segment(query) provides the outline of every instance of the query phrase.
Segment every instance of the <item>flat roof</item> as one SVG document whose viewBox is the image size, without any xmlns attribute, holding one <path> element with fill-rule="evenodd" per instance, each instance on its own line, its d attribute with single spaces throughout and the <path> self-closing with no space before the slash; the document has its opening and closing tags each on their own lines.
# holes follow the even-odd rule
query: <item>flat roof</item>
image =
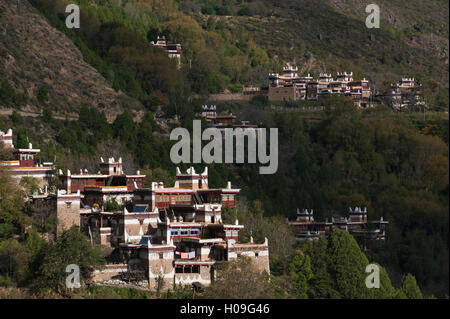
<svg viewBox="0 0 450 319">
<path fill-rule="evenodd" d="M 185 237 L 181 239 L 183 240 L 181 241 L 188 242 L 192 242 L 201 244 L 205 244 L 222 243 L 226 243 L 224 242 L 226 241 L 221 238 L 217 238 L 201 239 L 198 237 Z"/>
</svg>

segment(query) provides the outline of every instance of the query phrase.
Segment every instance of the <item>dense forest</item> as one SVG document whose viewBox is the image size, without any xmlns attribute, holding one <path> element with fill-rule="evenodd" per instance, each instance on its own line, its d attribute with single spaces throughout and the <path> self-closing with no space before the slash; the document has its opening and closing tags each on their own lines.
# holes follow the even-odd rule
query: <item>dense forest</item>
<svg viewBox="0 0 450 319">
<path fill-rule="evenodd" d="M 255 274 L 254 297 L 339 298 L 418 298 L 424 296 L 448 297 L 449 244 L 448 120 L 395 113 L 383 106 L 368 110 L 357 109 L 348 100 L 337 98 L 322 101 L 326 110 L 313 116 L 287 108 L 283 111 L 273 111 L 265 100 L 257 97 L 248 103 L 223 103 L 218 105 L 219 111 L 241 112 L 261 127 L 277 127 L 279 131 L 279 169 L 274 175 L 259 175 L 258 165 L 213 164 L 209 166 L 210 187 L 224 187 L 228 181 L 242 189 L 237 210 L 224 212 L 224 219 L 237 219 L 247 227 L 241 232 L 242 240 L 248 240 L 251 228 L 256 242 L 269 237 L 272 279 L 269 284 Z M 96 105 L 81 105 L 78 119 L 60 119 L 55 116 L 57 106 L 47 102 L 52 89 L 42 84 L 34 101 L 43 109 L 40 118 L 22 117 L 18 112 L 0 118 L 0 129 L 14 128 L 15 146 L 22 147 L 31 142 L 42 150 L 38 160 L 55 162 L 58 168 L 76 170 L 83 168 L 96 171 L 99 156 L 123 156 L 125 171 L 139 169 L 147 175 L 145 185 L 157 180 L 172 184 L 176 168 L 168 156 L 172 143 L 167 135 L 174 126 L 190 127 L 204 100 L 189 99 L 192 95 L 241 90 L 242 85 L 260 83 L 267 72 L 279 70 L 285 61 L 270 47 L 264 46 L 245 32 L 240 39 L 219 17 L 233 15 L 246 18 L 258 14 L 256 1 L 198 1 L 120 1 L 76 1 L 81 7 L 83 28 L 70 30 L 64 27 L 66 1 L 29 0 L 57 28 L 68 36 L 82 52 L 83 58 L 103 75 L 115 89 L 139 100 L 146 107 L 146 113 L 138 121 L 126 110 L 110 124 Z M 7 174 L 0 171 L 0 285 L 32 288 L 45 287 L 62 294 L 59 281 L 64 274 L 59 266 L 70 260 L 82 264 L 84 278 L 88 278 L 93 265 L 100 266 L 104 261 L 100 248 L 86 245 L 83 235 L 72 229 L 55 242 L 43 240 L 36 230 L 46 232 L 52 227 L 39 225 L 23 201 L 22 194 L 36 189 L 31 182 L 24 181 L 21 189 L 15 189 Z M 294 219 L 297 208 L 314 209 L 316 220 L 346 215 L 348 207 L 367 206 L 369 220 L 382 216 L 389 221 L 386 242 L 368 243 L 368 251 L 362 251 L 350 235 L 337 231 L 328 239 L 312 244 L 299 245 L 284 218 Z M 171 41 L 183 43 L 182 70 L 177 70 L 176 65 L 162 52 L 149 44 L 158 35 L 166 35 Z M 364 269 L 369 261 L 383 265 L 381 295 L 370 295 L 362 288 Z M 4 104 L 19 108 L 30 99 L 16 90 L 5 79 L 0 86 L 0 99 Z M 433 109 L 448 109 L 448 84 L 437 83 L 438 91 L 427 90 Z M 406 59 L 389 52 L 379 57 L 381 70 L 398 68 L 398 72 L 411 68 Z M 113 296 L 146 297 L 143 293 L 89 287 L 84 296 Z M 234 278 L 235 287 L 240 287 L 234 264 L 225 267 L 219 278 Z M 428 72 L 423 79 L 431 89 L 434 76 L 438 78 L 441 70 L 421 65 Z M 177 120 L 162 125 L 154 116 L 155 110 L 162 110 L 168 118 L 176 115 Z M 212 286 L 205 296 L 228 296 L 217 286 Z M 365 75 L 361 67 L 334 61 L 334 67 L 355 67 L 358 74 Z M 162 297 L 192 296 L 181 288 Z M 395 42 L 395 37 L 386 30 L 376 37 Z M 416 55 L 409 58 L 413 61 L 423 58 L 423 52 Z M 81 250 L 87 259 L 78 260 Z M 235 291 L 234 297 L 249 292 Z M 11 156 L 1 149 L 1 157 Z M 203 170 L 203 165 L 194 165 L 196 169 Z"/>
</svg>

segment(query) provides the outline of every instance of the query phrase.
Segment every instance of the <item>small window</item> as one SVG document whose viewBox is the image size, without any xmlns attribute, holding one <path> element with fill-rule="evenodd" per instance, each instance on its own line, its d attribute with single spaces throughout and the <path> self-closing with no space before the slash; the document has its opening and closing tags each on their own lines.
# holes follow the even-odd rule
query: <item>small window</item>
<svg viewBox="0 0 450 319">
<path fill-rule="evenodd" d="M 66 202 L 66 207 L 69 208 L 71 207 L 71 202 Z"/>
<path fill-rule="evenodd" d="M 164 254 L 163 253 L 159 253 L 159 259 L 164 259 Z"/>
<path fill-rule="evenodd" d="M 188 235 L 188 231 L 186 230 L 182 231 L 181 230 L 181 235 Z"/>
<path fill-rule="evenodd" d="M 183 273 L 183 267 L 179 266 L 178 265 L 175 269 L 175 272 L 178 273 Z"/>
<path fill-rule="evenodd" d="M 258 258 L 259 257 L 259 253 L 255 252 L 255 258 Z"/>
<path fill-rule="evenodd" d="M 200 273 L 200 268 L 197 264 L 197 266 L 193 265 L 195 266 L 192 266 L 192 273 Z"/>
<path fill-rule="evenodd" d="M 171 231 L 171 235 L 173 236 L 177 236 L 178 235 L 178 231 Z"/>
</svg>

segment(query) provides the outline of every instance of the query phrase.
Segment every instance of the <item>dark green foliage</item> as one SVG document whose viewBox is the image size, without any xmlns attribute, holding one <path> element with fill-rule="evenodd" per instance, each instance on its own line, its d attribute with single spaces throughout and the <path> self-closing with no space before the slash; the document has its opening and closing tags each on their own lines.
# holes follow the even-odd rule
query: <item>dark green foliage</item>
<svg viewBox="0 0 450 319">
<path fill-rule="evenodd" d="M 336 229 L 332 231 L 329 240 L 327 250 L 330 262 L 327 266 L 333 281 L 333 285 L 342 297 L 347 299 L 364 298 L 368 298 L 368 290 L 365 286 L 365 269 L 368 264 L 368 261 L 366 257 L 361 251 L 355 239 L 347 231 Z"/>
<path fill-rule="evenodd" d="M 38 90 L 36 96 L 38 101 L 41 105 L 45 105 L 48 99 L 49 94 L 49 90 L 47 85 L 42 85 Z"/>
<path fill-rule="evenodd" d="M 111 126 L 107 121 L 104 112 L 100 112 L 95 108 L 88 108 L 87 106 L 83 106 L 80 111 L 79 116 L 79 120 L 76 122 L 67 122 L 62 126 L 58 124 L 59 122 L 54 121 L 55 130 L 57 130 L 56 141 L 66 148 L 70 147 L 70 148 L 74 154 L 92 154 L 95 150 L 99 142 L 103 141 L 112 136 L 112 132 L 113 130 Z"/>
<path fill-rule="evenodd" d="M 90 299 L 149 299 L 154 297 L 151 292 L 139 289 L 126 288 L 122 287 L 118 287 L 100 286 L 91 285 L 86 288 L 82 293 L 83 298 Z"/>
<path fill-rule="evenodd" d="M 24 194 L 22 190 L 5 169 L 0 167 L 0 241 L 3 239 L 11 238 L 13 234 L 21 234 L 30 222 L 27 216 L 22 211 L 24 204 Z"/>
<path fill-rule="evenodd" d="M 391 274 L 414 273 L 419 284 L 429 286 L 439 296 L 445 295 L 446 287 L 444 278 L 448 278 L 448 203 L 445 199 L 448 193 L 448 184 L 443 184 L 441 159 L 448 158 L 448 146 L 436 136 L 422 134 L 400 116 L 394 116 L 374 110 L 370 113 L 355 109 L 344 101 L 331 101 L 336 108 L 328 110 L 323 118 L 314 123 L 305 121 L 298 112 L 272 113 L 260 110 L 263 126 L 279 128 L 279 169 L 274 175 L 259 175 L 257 165 L 240 165 L 232 166 L 220 164 L 209 165 L 209 187 L 224 187 L 228 180 L 241 189 L 242 193 L 251 203 L 258 199 L 259 205 L 252 204 L 248 213 L 238 212 L 237 218 L 247 226 L 241 233 L 243 242 L 249 240 L 249 231 L 251 226 L 254 239 L 260 242 L 267 236 L 271 242 L 279 237 L 263 216 L 278 216 L 293 218 L 297 207 L 313 208 L 316 219 L 346 214 L 349 206 L 368 206 L 369 220 L 382 216 L 390 222 L 385 243 L 366 243 L 369 247 L 368 258 L 380 262 Z M 83 106 L 79 121 L 53 121 L 52 126 L 56 131 L 57 146 L 41 147 L 44 154 L 57 154 L 60 159 L 64 149 L 70 149 L 72 154 L 89 156 L 110 137 L 118 139 L 123 146 L 121 153 L 133 154 L 137 166 L 150 176 L 146 183 L 157 180 L 172 186 L 175 165 L 170 162 L 169 154 L 172 142 L 158 136 L 160 130 L 151 113 L 144 115 L 141 122 L 134 122 L 130 113 L 125 112 L 109 125 L 101 113 Z M 335 292 L 325 287 L 332 279 L 324 272 L 310 279 L 315 288 L 311 294 L 319 297 L 336 296 Z M 287 271 L 286 263 L 291 254 L 288 249 L 271 252 L 271 270 L 279 276 Z M 28 127 L 16 129 L 17 139 L 16 145 L 27 146 L 27 136 L 36 146 L 36 137 Z M 192 112 L 185 111 L 181 126 L 191 128 L 193 116 Z M 195 164 L 195 169 L 202 172 L 204 165 Z M 190 164 L 183 164 L 180 168 L 185 170 Z M 234 222 L 234 215 L 230 215 L 231 222 Z"/>
<path fill-rule="evenodd" d="M 104 210 L 108 212 L 115 212 L 120 210 L 120 206 L 114 198 L 104 203 Z"/>
<path fill-rule="evenodd" d="M 248 7 L 246 6 L 242 7 L 240 10 L 239 8 L 238 15 L 243 16 L 248 16 L 250 15 L 250 11 Z"/>
<path fill-rule="evenodd" d="M 378 299 L 401 299 L 401 297 L 398 290 L 394 288 L 388 275 L 386 271 L 382 266 L 377 264 L 380 270 L 380 288 L 375 288 L 371 289 L 371 294 L 372 292 L 371 298 Z"/>
<path fill-rule="evenodd" d="M 43 121 L 46 123 L 50 123 L 53 119 L 52 108 L 49 106 L 45 106 L 43 109 L 43 113 L 42 118 L 43 116 Z"/>
<path fill-rule="evenodd" d="M 239 181 L 246 181 L 242 191 L 249 200 L 261 200 L 266 215 L 284 214 L 292 219 L 297 208 L 313 208 L 315 218 L 320 220 L 333 215 L 345 216 L 349 206 L 368 206 L 368 219 L 375 219 L 382 216 L 390 222 L 387 232 L 388 237 L 386 243 L 371 243 L 369 254 L 370 259 L 378 261 L 390 271 L 401 273 L 413 272 L 420 284 L 440 285 L 449 281 L 441 278 L 448 278 L 448 231 L 448 180 L 444 182 L 446 174 L 443 158 L 448 159 L 448 146 L 439 138 L 428 135 L 423 135 L 400 116 L 391 116 L 385 113 L 366 114 L 343 101 L 330 101 L 335 107 L 327 111 L 327 115 L 313 124 L 305 122 L 300 114 L 294 112 L 274 113 L 267 121 L 269 127 L 277 127 L 279 131 L 279 168 L 275 174 L 267 176 L 258 175 L 257 168 L 249 165 L 239 170 Z M 435 190 L 431 189 L 429 185 L 439 185 Z M 433 178 L 432 184 L 427 178 Z"/>
<path fill-rule="evenodd" d="M 292 260 L 289 266 L 290 274 L 296 286 L 297 292 L 297 296 L 301 298 L 307 298 L 308 282 L 313 276 L 312 269 L 311 271 L 310 256 L 306 255 L 301 251 L 297 251 Z"/>
<path fill-rule="evenodd" d="M 50 244 L 46 243 L 42 245 L 34 255 L 32 261 L 32 280 L 34 284 L 41 288 L 46 287 L 59 291 L 65 291 L 65 281 L 67 276 L 66 267 L 71 264 L 79 265 L 80 269 L 80 279 L 84 281 L 90 278 L 93 267 L 106 263 L 101 254 L 98 246 L 92 247 L 89 242 L 86 236 L 79 231 L 78 227 L 74 226 L 63 233 L 54 244 Z"/>
<path fill-rule="evenodd" d="M 361 250 L 352 236 L 346 230 L 334 229 L 327 241 L 323 236 L 316 241 L 302 243 L 302 250 L 299 250 L 291 261 L 289 277 L 297 284 L 297 289 L 295 293 L 296 297 L 304 298 L 351 299 L 390 299 L 405 298 L 403 288 L 399 289 L 394 288 L 386 271 L 383 267 L 375 263 L 379 267 L 380 281 L 380 288 L 366 288 L 366 278 L 370 273 L 366 271 L 366 267 L 369 263 L 365 255 Z"/>
<path fill-rule="evenodd" d="M 308 282 L 309 289 L 308 290 L 308 295 L 310 298 L 321 299 L 325 298 L 328 299 L 335 299 L 340 298 L 340 295 L 333 283 L 332 277 L 328 270 L 329 260 L 327 246 L 327 241 L 324 237 L 320 237 L 319 240 L 311 242 L 307 242 L 302 248 L 306 254 L 310 257 L 311 263 L 311 269 L 313 273 L 312 277 Z"/>
<path fill-rule="evenodd" d="M 253 99 L 251 100 L 252 104 L 253 104 L 264 107 L 265 106 L 269 105 L 268 95 L 257 95 L 251 98 Z"/>
<path fill-rule="evenodd" d="M 423 297 L 419 287 L 417 284 L 416 280 L 413 275 L 409 274 L 405 275 L 404 275 L 402 279 L 401 290 L 408 299 L 422 299 Z"/>
<path fill-rule="evenodd" d="M 23 123 L 23 119 L 21 115 L 15 111 L 12 111 L 14 112 L 10 115 L 10 119 L 13 125 L 16 126 L 21 125 Z"/>
<path fill-rule="evenodd" d="M 15 96 L 15 91 L 13 87 L 11 86 L 7 80 L 3 80 L 1 83 L 0 88 L 0 102 L 4 104 L 5 105 L 9 106 L 13 104 L 14 94 Z"/>
<path fill-rule="evenodd" d="M 10 238 L 0 242 L 0 281 L 2 277 L 10 279 L 14 283 L 21 283 L 24 279 L 26 275 L 27 267 L 28 255 L 28 251 L 23 249 L 20 243 L 14 239 Z"/>
<path fill-rule="evenodd" d="M 205 289 L 205 291 L 201 296 L 205 298 L 232 299 L 239 299 L 248 298 L 252 299 L 269 298 L 273 296 L 272 291 L 265 272 L 261 273 L 253 264 L 252 260 L 248 257 L 242 256 L 243 257 L 233 260 L 227 261 L 221 264 L 216 273 L 216 277 L 213 283 Z"/>
<path fill-rule="evenodd" d="M 202 8 L 201 11 L 204 14 L 211 15 L 215 15 L 216 13 L 216 9 L 217 7 L 214 2 L 210 1 L 207 1 Z"/>
<path fill-rule="evenodd" d="M 3 80 L 0 84 L 0 104 L 2 104 L 5 106 L 10 107 L 19 108 L 27 103 L 29 99 L 26 93 L 20 93 L 16 92 L 16 91 L 7 80 Z"/>
</svg>

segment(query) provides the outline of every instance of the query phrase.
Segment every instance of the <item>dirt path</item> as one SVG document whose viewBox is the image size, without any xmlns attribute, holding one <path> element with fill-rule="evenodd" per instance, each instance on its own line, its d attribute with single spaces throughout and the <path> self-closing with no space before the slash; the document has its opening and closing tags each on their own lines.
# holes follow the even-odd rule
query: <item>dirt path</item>
<svg viewBox="0 0 450 319">
<path fill-rule="evenodd" d="M 37 117 L 41 116 L 41 113 L 35 112 L 26 111 L 22 111 L 14 109 L 0 109 L 0 116 L 8 116 L 12 114 L 15 111 L 22 116 L 27 117 Z M 70 120 L 76 120 L 79 118 L 76 116 L 67 116 L 53 115 L 53 118 L 61 120 L 65 120 L 66 118 Z"/>
</svg>

